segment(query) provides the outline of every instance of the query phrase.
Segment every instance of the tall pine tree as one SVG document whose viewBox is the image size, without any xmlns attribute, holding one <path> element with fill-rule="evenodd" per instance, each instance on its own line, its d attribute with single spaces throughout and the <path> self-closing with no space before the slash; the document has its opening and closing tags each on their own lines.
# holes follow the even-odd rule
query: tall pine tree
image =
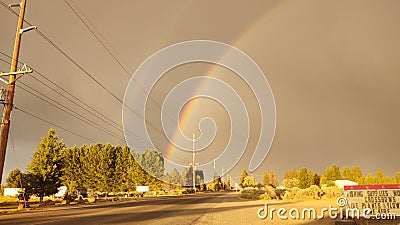
<svg viewBox="0 0 400 225">
<path fill-rule="evenodd" d="M 42 203 L 44 196 L 52 195 L 58 192 L 57 188 L 61 186 L 62 166 L 62 160 L 61 151 L 66 147 L 62 140 L 59 141 L 56 135 L 54 129 L 50 129 L 45 137 L 43 137 L 38 145 L 36 150 L 33 154 L 33 158 L 28 167 L 28 172 L 31 176 L 31 180 L 26 188 L 29 193 L 38 195 Z"/>
</svg>

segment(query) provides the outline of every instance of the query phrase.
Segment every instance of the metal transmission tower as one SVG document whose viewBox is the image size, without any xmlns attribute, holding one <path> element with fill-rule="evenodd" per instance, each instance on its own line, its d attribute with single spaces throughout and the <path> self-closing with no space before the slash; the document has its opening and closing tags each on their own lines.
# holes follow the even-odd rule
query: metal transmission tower
<svg viewBox="0 0 400 225">
<path fill-rule="evenodd" d="M 21 37 L 24 32 L 37 28 L 33 26 L 23 29 L 24 16 L 25 12 L 26 0 L 22 0 L 21 3 L 9 5 L 9 9 L 11 7 L 20 6 L 20 10 L 19 17 L 16 34 L 14 47 L 11 68 L 9 73 L 0 73 L 0 80 L 8 85 L 8 89 L 6 98 L 4 102 L 4 109 L 1 127 L 0 152 L 0 184 L 2 179 L 4 165 L 6 152 L 8 137 L 10 126 L 10 119 L 11 111 L 13 107 L 13 103 L 15 87 L 15 82 L 23 75 L 27 73 L 31 73 L 33 71 L 25 66 L 18 70 L 17 70 Z M 2 78 L 6 76 L 10 77 L 8 81 Z"/>
</svg>

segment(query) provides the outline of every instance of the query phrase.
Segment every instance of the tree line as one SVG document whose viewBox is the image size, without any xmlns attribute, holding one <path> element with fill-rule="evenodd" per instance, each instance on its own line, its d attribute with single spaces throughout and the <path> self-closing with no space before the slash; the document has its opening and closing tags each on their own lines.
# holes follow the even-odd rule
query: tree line
<svg viewBox="0 0 400 225">
<path fill-rule="evenodd" d="M 125 146 L 113 146 L 109 144 L 99 144 L 68 147 L 56 136 L 54 129 L 50 129 L 45 137 L 41 138 L 36 150 L 34 151 L 32 159 L 24 173 L 17 169 L 11 171 L 7 179 L 7 187 L 23 187 L 27 198 L 32 195 L 37 195 L 42 201 L 44 196 L 52 195 L 58 192 L 57 188 L 63 185 L 68 187 L 68 195 L 72 194 L 77 187 L 91 188 L 98 192 L 108 193 L 127 192 L 134 192 L 137 186 L 150 186 L 151 191 L 160 189 L 164 184 L 161 179 L 174 186 L 193 186 L 193 167 L 184 168 L 181 175 L 176 168 L 170 173 L 165 173 L 163 156 L 158 151 L 148 150 L 142 154 L 137 153 Z M 281 185 L 287 188 L 298 187 L 304 189 L 313 185 L 322 186 L 334 186 L 333 181 L 343 179 L 354 181 L 360 184 L 376 184 L 393 183 L 400 184 L 400 171 L 393 177 L 387 177 L 379 168 L 374 175 L 369 174 L 365 177 L 357 165 L 351 169 L 345 166 L 341 171 L 339 166 L 335 164 L 327 168 L 324 173 L 320 175 L 307 168 L 293 169 L 285 172 Z M 255 178 L 243 170 L 239 182 L 242 187 L 268 186 L 276 188 L 279 184 L 277 173 L 270 171 L 263 174 L 263 183 L 257 183 Z M 195 185 L 215 191 L 222 189 L 228 189 L 231 185 L 229 180 L 224 184 L 219 177 L 205 185 L 203 171 L 195 170 Z"/>
<path fill-rule="evenodd" d="M 134 192 L 137 186 L 150 186 L 150 190 L 160 190 L 164 184 L 161 180 L 168 182 L 171 189 L 177 186 L 192 186 L 193 182 L 193 166 L 184 169 L 181 175 L 176 168 L 170 173 L 165 173 L 164 168 L 164 159 L 159 151 L 151 150 L 147 150 L 142 154 L 135 152 L 126 146 L 113 146 L 110 144 L 103 144 L 97 143 L 92 145 L 88 145 L 68 147 L 56 136 L 54 129 L 49 129 L 47 135 L 41 139 L 33 155 L 32 159 L 24 173 L 18 168 L 10 172 L 9 176 L 6 180 L 7 184 L 6 187 L 22 187 L 26 198 L 32 195 L 38 196 L 42 202 L 44 196 L 52 195 L 58 192 L 58 187 L 65 185 L 68 189 L 67 195 L 71 196 L 78 187 L 90 188 L 98 192 L 106 193 Z M 205 186 L 203 170 L 195 170 L 195 182 L 196 186 Z"/>
<path fill-rule="evenodd" d="M 41 139 L 25 172 L 23 173 L 18 169 L 11 171 L 6 181 L 8 187 L 23 187 L 26 196 L 37 195 L 42 202 L 44 196 L 52 195 L 58 192 L 57 188 L 63 185 L 68 186 L 68 194 L 71 195 L 77 187 L 93 188 L 95 191 L 107 193 L 114 192 L 124 192 L 135 191 L 136 186 L 143 185 L 150 186 L 151 189 L 155 189 L 160 188 L 162 183 L 157 179 L 164 175 L 164 164 L 162 155 L 155 150 L 149 150 L 142 154 L 136 153 L 131 150 L 126 146 L 113 146 L 110 144 L 102 144 L 84 145 L 80 147 L 67 147 L 56 135 L 54 129 L 50 129 L 45 137 Z"/>
<path fill-rule="evenodd" d="M 282 186 L 289 188 L 297 187 L 303 189 L 309 188 L 313 185 L 331 187 L 329 186 L 335 186 L 334 180 L 348 180 L 353 181 L 359 184 L 400 184 L 400 172 L 398 172 L 392 177 L 388 177 L 383 173 L 381 169 L 377 169 L 374 175 L 370 173 L 365 176 L 357 165 L 352 168 L 345 166 L 341 169 L 338 165 L 334 164 L 326 169 L 322 175 L 316 173 L 309 169 L 304 167 L 298 170 L 294 168 L 285 172 L 283 181 L 281 183 Z M 241 187 L 271 186 L 275 188 L 278 187 L 278 178 L 275 172 L 264 172 L 263 179 L 263 183 L 257 183 L 255 178 L 248 174 L 246 170 L 243 170 L 239 180 Z"/>
</svg>

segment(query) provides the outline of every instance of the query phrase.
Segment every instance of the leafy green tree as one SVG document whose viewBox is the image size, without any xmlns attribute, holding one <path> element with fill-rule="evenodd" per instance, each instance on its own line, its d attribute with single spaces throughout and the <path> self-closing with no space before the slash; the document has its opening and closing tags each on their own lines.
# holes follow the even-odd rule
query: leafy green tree
<svg viewBox="0 0 400 225">
<path fill-rule="evenodd" d="M 275 188 L 278 186 L 278 177 L 276 173 L 277 172 L 272 172 L 271 170 L 270 175 L 270 183 L 269 185 Z"/>
<path fill-rule="evenodd" d="M 270 183 L 270 179 L 269 172 L 265 172 L 264 171 L 263 178 L 264 185 L 269 185 Z"/>
<path fill-rule="evenodd" d="M 256 187 L 257 185 L 257 181 L 256 183 L 255 177 L 251 176 L 246 176 L 243 181 L 242 186 L 242 187 L 246 188 L 244 187 Z"/>
<path fill-rule="evenodd" d="M 352 169 L 352 171 L 354 175 L 356 178 L 363 177 L 363 176 L 362 172 L 358 166 L 354 166 Z"/>
<path fill-rule="evenodd" d="M 376 171 L 376 183 L 379 184 L 384 184 L 386 180 L 386 178 L 384 174 L 380 168 L 379 167 Z"/>
<path fill-rule="evenodd" d="M 272 172 L 273 171 L 269 172 L 264 172 L 263 179 L 264 186 L 268 186 L 277 187 L 278 185 L 278 178 L 276 172 Z"/>
<path fill-rule="evenodd" d="M 321 178 L 321 182 L 320 180 L 321 185 L 334 186 L 334 181 L 342 179 L 340 169 L 338 165 L 334 164 L 327 168 Z"/>
<path fill-rule="evenodd" d="M 144 180 L 148 180 L 147 179 L 150 175 L 141 167 L 137 161 L 133 158 L 132 163 L 130 169 L 130 176 L 132 180 L 135 184 L 135 186 L 139 185 L 144 184 Z M 132 150 L 133 155 L 135 155 L 135 154 Z"/>
<path fill-rule="evenodd" d="M 100 149 L 97 153 L 100 157 L 96 166 L 98 171 L 97 176 L 99 179 L 98 187 L 100 191 L 107 192 L 112 192 L 115 186 L 116 186 L 115 181 L 116 180 L 114 176 L 115 175 L 116 159 L 116 155 L 115 148 L 108 143 L 103 146 L 99 145 Z"/>
<path fill-rule="evenodd" d="M 181 175 L 183 185 L 186 186 L 193 186 L 193 166 L 188 167 L 190 168 L 185 168 L 182 172 L 182 177 Z M 201 170 L 195 170 L 195 185 L 197 186 L 203 183 L 204 183 L 204 172 Z"/>
<path fill-rule="evenodd" d="M 315 173 L 314 176 L 314 183 L 312 184 L 319 186 L 321 178 L 321 176 Z"/>
<path fill-rule="evenodd" d="M 297 168 L 292 168 L 294 169 L 285 172 L 284 175 L 284 179 L 289 179 L 296 178 L 297 180 L 298 176 L 297 178 L 298 173 L 296 169 Z"/>
<path fill-rule="evenodd" d="M 245 170 L 243 170 L 240 177 L 239 183 L 242 188 L 244 186 L 242 185 L 244 181 L 245 177 L 249 176 L 248 175 L 247 171 Z"/>
<path fill-rule="evenodd" d="M 352 173 L 354 174 L 355 180 L 353 180 L 359 184 L 364 184 L 365 177 L 363 176 L 362 172 L 358 166 L 354 166 L 352 169 Z"/>
<path fill-rule="evenodd" d="M 23 175 L 19 168 L 17 168 L 13 170 L 9 173 L 9 175 L 6 180 L 6 187 L 9 188 L 20 188 L 22 185 L 22 177 Z"/>
<path fill-rule="evenodd" d="M 120 147 L 122 146 L 117 146 L 115 147 L 116 153 L 116 159 L 115 164 L 116 162 L 114 178 L 118 178 L 117 179 L 115 183 L 114 191 L 121 192 L 123 192 L 134 191 L 136 186 L 132 175 L 132 171 L 137 165 L 135 161 L 132 153 L 128 147 L 126 146 Z"/>
<path fill-rule="evenodd" d="M 27 188 L 34 194 L 38 195 L 41 203 L 43 201 L 43 197 L 54 194 L 58 192 L 58 187 L 62 185 L 61 181 L 62 171 L 62 157 L 60 153 L 66 147 L 62 140 L 59 141 L 56 135 L 54 129 L 50 129 L 48 132 L 46 137 L 42 138 L 38 145 L 36 150 L 33 154 L 33 158 L 28 167 L 28 172 L 32 178 Z"/>
<path fill-rule="evenodd" d="M 136 155 L 136 157 L 135 158 L 141 167 L 150 174 L 159 179 L 163 177 L 164 175 L 164 160 L 161 153 L 157 151 L 153 150 L 147 150 L 145 153 Z"/>
<path fill-rule="evenodd" d="M 182 173 L 181 177 L 183 186 L 191 186 L 193 183 L 193 179 L 192 170 L 188 168 L 184 168 L 182 172 Z"/>
<path fill-rule="evenodd" d="M 300 188 L 304 189 L 310 187 L 312 185 L 314 185 L 314 173 L 310 170 L 304 167 L 300 169 L 298 173 L 299 187 Z"/>
<path fill-rule="evenodd" d="M 222 183 L 221 177 L 219 177 L 215 179 L 214 180 L 209 182 L 206 186 L 208 190 L 211 190 L 216 192 L 222 189 L 223 184 Z"/>
<path fill-rule="evenodd" d="M 181 185 L 182 184 L 182 180 L 181 175 L 180 175 L 178 170 L 175 167 L 171 173 L 170 173 L 168 177 L 169 177 L 168 180 L 169 183 L 177 185 Z"/>
<path fill-rule="evenodd" d="M 369 173 L 365 178 L 365 184 L 375 184 L 377 183 L 375 177 L 371 174 Z"/>
<path fill-rule="evenodd" d="M 396 184 L 400 184 L 400 172 L 396 172 L 394 179 Z"/>
<path fill-rule="evenodd" d="M 354 173 L 349 167 L 345 166 L 344 166 L 341 173 L 342 175 L 342 179 L 346 180 L 355 181 L 356 183 L 356 178 Z"/>
<path fill-rule="evenodd" d="M 288 179 L 284 179 L 282 185 L 287 188 L 299 187 L 299 180 L 296 178 L 286 178 Z"/>
<path fill-rule="evenodd" d="M 62 183 L 68 187 L 68 195 L 70 195 L 74 192 L 77 187 L 83 186 L 85 182 L 84 178 L 85 168 L 82 166 L 84 165 L 82 161 L 83 157 L 81 149 L 76 146 L 75 146 L 71 148 L 65 148 L 61 151 L 62 157 L 63 155 L 62 172 L 62 178 L 61 176 Z"/>
<path fill-rule="evenodd" d="M 395 182 L 395 179 L 389 178 L 391 177 L 386 177 L 381 169 L 378 168 L 376 171 L 376 183 L 379 184 L 390 184 Z"/>
<path fill-rule="evenodd" d="M 226 182 L 225 188 L 226 186 L 225 190 L 230 190 L 231 188 L 231 180 L 229 179 L 227 179 Z"/>
<path fill-rule="evenodd" d="M 201 185 L 199 184 L 204 183 L 204 172 L 201 170 L 195 170 L 195 179 L 196 185 Z"/>
<path fill-rule="evenodd" d="M 182 186 L 182 178 L 179 172 L 175 167 L 171 172 L 172 173 L 167 173 L 164 178 L 164 182 L 165 180 L 167 184 L 164 185 L 170 190 L 174 189 L 179 186 Z"/>
</svg>

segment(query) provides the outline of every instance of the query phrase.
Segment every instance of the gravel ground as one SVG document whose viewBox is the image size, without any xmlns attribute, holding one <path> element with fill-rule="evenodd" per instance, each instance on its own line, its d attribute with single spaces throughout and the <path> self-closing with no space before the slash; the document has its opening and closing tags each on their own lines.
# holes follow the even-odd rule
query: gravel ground
<svg viewBox="0 0 400 225">
<path fill-rule="evenodd" d="M 249 224 L 247 225 L 256 224 L 281 225 L 303 224 L 301 225 L 335 225 L 335 221 L 340 221 L 337 219 L 331 219 L 327 213 L 324 214 L 324 218 L 320 219 L 291 219 L 283 220 L 278 218 L 276 210 L 274 213 L 272 219 L 268 216 L 267 218 L 263 219 L 258 218 L 257 213 L 260 208 L 264 208 L 266 202 L 268 205 L 268 209 L 274 208 L 278 209 L 283 208 L 288 211 L 292 208 L 297 208 L 300 212 L 305 208 L 314 208 L 317 213 L 317 217 L 321 215 L 322 208 L 328 208 L 329 206 L 336 207 L 336 203 L 335 200 L 320 200 L 296 202 L 270 201 L 253 201 L 244 200 L 240 201 L 228 201 L 220 203 L 199 219 L 195 224 L 199 225 L 212 224 Z M 400 225 L 400 217 L 395 220 L 382 220 L 378 221 L 374 220 L 358 220 L 352 224 L 361 225 Z M 233 208 L 233 210 L 223 211 L 217 210 L 220 208 Z M 285 216 L 289 216 L 288 212 L 286 212 Z M 237 197 L 236 195 L 231 197 Z"/>
</svg>

